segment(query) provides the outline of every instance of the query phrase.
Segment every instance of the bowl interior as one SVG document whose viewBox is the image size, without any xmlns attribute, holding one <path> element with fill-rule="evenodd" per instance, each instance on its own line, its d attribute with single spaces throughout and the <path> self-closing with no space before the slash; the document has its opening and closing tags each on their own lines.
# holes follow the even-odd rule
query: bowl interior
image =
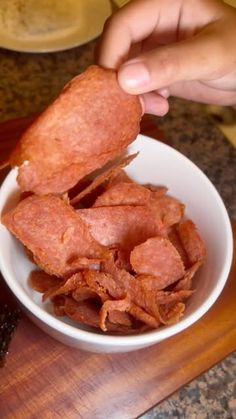
<svg viewBox="0 0 236 419">
<path fill-rule="evenodd" d="M 155 342 L 179 332 L 199 319 L 211 306 L 217 298 L 222 290 L 228 275 L 232 259 L 232 232 L 227 212 L 219 195 L 210 181 L 195 165 L 180 153 L 162 143 L 139 134 L 137 139 L 129 148 L 130 152 L 140 151 L 139 155 L 126 169 L 127 173 L 134 179 L 140 183 L 152 183 L 156 185 L 164 185 L 168 187 L 168 193 L 182 201 L 186 206 L 186 216 L 192 219 L 198 228 L 207 248 L 207 260 L 195 278 L 196 291 L 187 304 L 185 315 L 177 325 L 167 326 L 145 334 L 125 337 L 104 335 L 98 331 L 91 333 L 91 329 L 69 320 L 56 317 L 52 312 L 50 303 L 42 303 L 40 294 L 36 292 L 29 287 L 27 279 L 30 271 L 36 267 L 27 258 L 23 248 L 17 240 L 8 232 L 4 226 L 0 225 L 0 267 L 6 282 L 23 305 L 37 317 L 47 324 L 63 333 L 82 339 L 99 340 L 104 343 L 108 342 L 114 344 L 117 340 L 125 345 L 142 341 Z M 12 170 L 2 185 L 0 192 L 0 211 L 5 211 L 19 196 L 19 191 L 16 182 L 16 170 Z"/>
</svg>

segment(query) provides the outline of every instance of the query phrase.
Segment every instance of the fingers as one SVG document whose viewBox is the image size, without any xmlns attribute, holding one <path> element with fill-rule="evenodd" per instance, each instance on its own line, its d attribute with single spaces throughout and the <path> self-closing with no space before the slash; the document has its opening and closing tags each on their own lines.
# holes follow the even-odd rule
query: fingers
<svg viewBox="0 0 236 419">
<path fill-rule="evenodd" d="M 160 47 L 145 53 L 121 66 L 118 72 L 118 79 L 121 86 L 124 90 L 132 94 L 141 94 L 166 87 L 174 83 L 186 80 L 196 80 L 220 77 L 220 72 L 222 64 L 227 62 L 227 54 L 223 43 L 213 27 L 187 40 L 169 45 Z"/>
<path fill-rule="evenodd" d="M 159 12 L 154 0 L 136 0 L 133 2 L 129 3 L 123 7 L 108 20 L 105 25 L 102 37 L 101 36 L 99 51 L 99 64 L 104 67 L 113 68 L 118 68 L 121 63 L 125 61 L 129 53 L 131 45 L 140 41 L 148 37 L 153 31 L 156 26 Z"/>
<path fill-rule="evenodd" d="M 233 90 L 218 89 L 214 87 L 210 86 L 198 81 L 189 81 L 187 82 L 180 82 L 175 84 L 170 87 L 170 94 L 173 96 L 189 100 L 193 100 L 202 103 L 210 104 L 209 103 L 217 105 L 228 106 L 236 105 L 236 88 Z"/>
<path fill-rule="evenodd" d="M 153 92 L 149 93 L 147 93 L 141 96 L 140 97 L 140 98 L 144 113 L 152 114 L 158 116 L 164 116 L 169 110 L 169 105 L 167 99 L 160 95 L 160 94 Z"/>
</svg>

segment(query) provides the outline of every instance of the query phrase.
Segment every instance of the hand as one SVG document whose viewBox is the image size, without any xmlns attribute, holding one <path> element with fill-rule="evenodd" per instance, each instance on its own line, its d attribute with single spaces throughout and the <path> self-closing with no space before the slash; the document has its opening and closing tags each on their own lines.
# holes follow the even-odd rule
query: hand
<svg viewBox="0 0 236 419">
<path fill-rule="evenodd" d="M 105 25 L 100 45 L 99 64 L 105 67 L 118 69 L 118 81 L 123 89 L 132 94 L 140 94 L 143 107 L 145 112 L 163 116 L 168 110 L 168 97 L 171 95 L 205 103 L 209 103 L 221 105 L 236 105 L 236 9 L 225 4 L 218 0 L 136 0 L 127 4 L 109 19 Z"/>
</svg>

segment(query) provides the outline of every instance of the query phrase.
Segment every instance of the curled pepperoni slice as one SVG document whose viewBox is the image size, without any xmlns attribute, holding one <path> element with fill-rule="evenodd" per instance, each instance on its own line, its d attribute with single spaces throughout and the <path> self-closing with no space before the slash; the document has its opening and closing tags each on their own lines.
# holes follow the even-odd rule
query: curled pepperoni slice
<svg viewBox="0 0 236 419">
<path fill-rule="evenodd" d="M 102 260 L 109 257 L 109 250 L 97 242 L 91 235 L 88 227 L 75 210 L 58 197 L 52 196 L 39 196 L 33 195 L 23 200 L 12 210 L 3 216 L 2 223 L 34 254 L 34 261 L 46 272 L 61 277 L 69 276 L 77 271 L 77 267 L 73 265 L 73 261 L 82 257 L 94 260 Z"/>
</svg>

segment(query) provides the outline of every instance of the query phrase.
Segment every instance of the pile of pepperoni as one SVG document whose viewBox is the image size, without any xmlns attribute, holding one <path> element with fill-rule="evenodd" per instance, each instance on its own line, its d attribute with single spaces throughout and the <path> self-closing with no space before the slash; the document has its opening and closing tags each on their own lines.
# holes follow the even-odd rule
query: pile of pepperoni
<svg viewBox="0 0 236 419">
<path fill-rule="evenodd" d="M 114 71 L 92 66 L 81 75 L 73 79 L 64 89 L 60 95 L 25 133 L 12 153 L 9 164 L 18 166 L 18 183 L 23 195 L 19 203 L 2 217 L 2 222 L 24 245 L 29 256 L 38 268 L 29 275 L 30 286 L 42 294 L 43 301 L 50 299 L 54 312 L 58 316 L 67 316 L 75 321 L 109 333 L 124 334 L 138 333 L 178 322 L 184 313 L 187 299 L 194 293 L 193 277 L 206 258 L 205 246 L 193 221 L 184 217 L 185 205 L 175 198 L 168 195 L 166 187 L 138 184 L 128 177 L 123 168 L 137 155 L 117 158 L 137 136 L 142 112 L 138 98 L 125 93 L 119 88 Z M 99 174 L 95 171 L 102 168 Z"/>
</svg>

